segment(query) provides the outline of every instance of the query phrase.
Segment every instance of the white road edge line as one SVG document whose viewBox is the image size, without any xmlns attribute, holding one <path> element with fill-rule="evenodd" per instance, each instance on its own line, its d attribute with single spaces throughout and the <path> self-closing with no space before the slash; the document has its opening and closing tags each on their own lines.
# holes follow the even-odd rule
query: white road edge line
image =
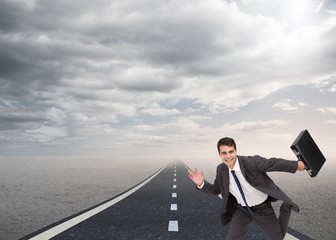
<svg viewBox="0 0 336 240">
<path fill-rule="evenodd" d="M 164 167 L 152 176 L 140 184 L 131 189 L 123 194 L 115 198 L 110 201 L 103 204 L 93 209 L 75 217 L 64 222 L 35 236 L 29 239 L 32 240 L 47 240 L 55 236 L 72 227 L 89 218 L 110 207 L 138 190 L 142 187 L 149 182 L 161 172 L 161 171 L 166 168 Z"/>
<path fill-rule="evenodd" d="M 293 236 L 288 233 L 287 233 L 285 237 L 284 236 L 284 240 L 297 240 L 299 239 Z"/>
<path fill-rule="evenodd" d="M 172 198 L 177 198 L 177 193 L 172 193 Z"/>
</svg>

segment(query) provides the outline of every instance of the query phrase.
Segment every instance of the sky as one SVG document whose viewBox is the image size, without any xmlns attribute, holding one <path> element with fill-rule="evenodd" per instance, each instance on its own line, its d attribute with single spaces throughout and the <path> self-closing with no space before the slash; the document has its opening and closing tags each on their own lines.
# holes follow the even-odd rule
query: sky
<svg viewBox="0 0 336 240">
<path fill-rule="evenodd" d="M 145 158 L 198 159 L 219 157 L 215 146 L 221 137 L 231 136 L 237 141 L 238 154 L 295 158 L 289 147 L 301 130 L 308 129 L 327 159 L 336 157 L 336 46 L 336 2 L 331 0 L 243 0 L 239 1 L 205 0 L 99 0 L 93 1 L 71 0 L 0 0 L 0 156 L 107 156 L 113 158 Z"/>
</svg>

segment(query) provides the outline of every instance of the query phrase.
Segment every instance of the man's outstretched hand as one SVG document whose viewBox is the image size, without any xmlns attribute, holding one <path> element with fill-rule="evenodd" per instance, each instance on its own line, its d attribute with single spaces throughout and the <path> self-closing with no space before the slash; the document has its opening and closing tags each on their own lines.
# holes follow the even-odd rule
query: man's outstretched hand
<svg viewBox="0 0 336 240">
<path fill-rule="evenodd" d="M 188 171 L 189 176 L 192 181 L 198 186 L 201 186 L 203 184 L 204 180 L 204 175 L 203 171 L 200 171 L 200 172 L 195 168 L 194 170 L 190 169 Z"/>
</svg>

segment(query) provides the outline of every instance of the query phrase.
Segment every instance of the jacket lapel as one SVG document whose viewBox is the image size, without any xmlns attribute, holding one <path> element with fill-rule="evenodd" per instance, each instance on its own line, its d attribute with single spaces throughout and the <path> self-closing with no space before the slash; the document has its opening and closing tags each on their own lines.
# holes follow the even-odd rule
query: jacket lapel
<svg viewBox="0 0 336 240">
<path fill-rule="evenodd" d="M 245 167 L 244 162 L 239 159 L 238 156 L 237 156 L 239 163 L 240 168 L 243 176 L 246 178 L 245 171 Z"/>
<path fill-rule="evenodd" d="M 227 166 L 226 165 L 223 169 L 222 174 L 224 187 L 225 195 L 227 195 L 228 197 L 229 193 L 229 171 Z"/>
</svg>

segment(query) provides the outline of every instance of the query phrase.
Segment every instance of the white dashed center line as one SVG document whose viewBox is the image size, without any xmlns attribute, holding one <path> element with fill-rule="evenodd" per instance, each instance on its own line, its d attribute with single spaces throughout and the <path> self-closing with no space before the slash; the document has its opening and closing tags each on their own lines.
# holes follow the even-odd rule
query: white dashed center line
<svg viewBox="0 0 336 240">
<path fill-rule="evenodd" d="M 178 232 L 179 231 L 178 226 L 178 221 L 176 220 L 170 220 L 168 226 L 168 231 Z M 177 211 L 177 204 L 171 204 L 170 210 L 173 211 Z M 174 175 L 173 182 L 175 183 L 177 182 L 176 175 L 176 166 L 175 164 Z M 175 192 L 172 193 L 172 198 L 177 198 L 177 193 Z M 175 184 L 173 184 L 173 189 L 176 189 L 177 187 L 177 185 Z"/>
<path fill-rule="evenodd" d="M 177 204 L 171 204 L 171 206 L 170 210 L 173 211 L 177 211 Z"/>
<path fill-rule="evenodd" d="M 172 220 L 170 220 L 169 223 L 168 227 L 168 231 L 173 231 L 178 232 L 178 221 Z"/>
</svg>

